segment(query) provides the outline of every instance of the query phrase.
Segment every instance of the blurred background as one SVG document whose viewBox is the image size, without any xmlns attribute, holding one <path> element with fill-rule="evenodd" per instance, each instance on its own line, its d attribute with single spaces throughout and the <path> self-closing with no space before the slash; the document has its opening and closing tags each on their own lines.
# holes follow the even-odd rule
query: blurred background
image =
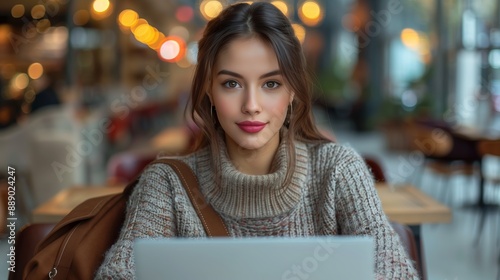
<svg viewBox="0 0 500 280">
<path fill-rule="evenodd" d="M 479 156 L 475 145 L 481 138 L 498 139 L 500 134 L 500 2 L 493 0 L 288 0 L 271 2 L 288 16 L 303 47 L 314 82 L 314 114 L 323 131 L 339 142 L 353 146 L 364 156 L 374 158 L 386 170 L 385 179 L 392 184 L 411 183 L 453 209 L 454 219 L 451 225 L 434 225 L 424 228 L 424 241 L 433 244 L 449 241 L 447 256 L 427 250 L 429 279 L 487 279 L 497 274 L 500 218 L 497 210 L 488 211 L 487 230 L 492 236 L 481 236 L 483 247 L 477 245 L 478 235 L 469 229 L 480 224 L 483 211 L 461 207 L 464 203 L 484 197 L 479 209 L 486 203 L 499 203 L 500 193 L 481 173 L 485 168 L 493 176 L 500 174 L 498 157 L 491 156 L 477 165 Z M 30 212 L 65 188 L 73 186 L 93 187 L 125 184 L 158 153 L 181 154 L 188 153 L 192 143 L 193 125 L 184 118 L 197 51 L 197 45 L 207 21 L 216 16 L 222 8 L 238 1 L 196 0 L 41 0 L 37 1 L 1 0 L 0 9 L 0 177 L 6 178 L 8 165 L 15 168 L 17 179 L 17 213 L 20 225 L 30 222 Z M 433 155 L 425 145 L 429 140 L 421 137 L 429 130 L 450 133 L 444 153 Z M 444 166 L 427 172 L 427 159 L 438 158 Z M 456 260 L 457 250 L 465 254 L 468 248 L 480 248 L 478 254 Z M 450 269 L 442 261 L 463 267 L 464 271 Z M 458 225 L 464 235 L 452 241 Z M 417 164 L 411 161 L 417 151 L 421 157 Z M 458 128 L 469 133 L 455 133 Z"/>
</svg>

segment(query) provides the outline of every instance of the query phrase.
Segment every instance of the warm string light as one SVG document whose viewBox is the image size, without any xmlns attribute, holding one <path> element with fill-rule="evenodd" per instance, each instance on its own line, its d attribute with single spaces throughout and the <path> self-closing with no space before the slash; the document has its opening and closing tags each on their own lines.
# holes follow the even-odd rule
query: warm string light
<svg viewBox="0 0 500 280">
<path fill-rule="evenodd" d="M 40 63 L 36 62 L 37 63 L 33 63 L 28 67 L 28 71 L 27 71 L 30 78 L 34 80 L 38 79 L 42 76 L 44 71 L 43 67 Z"/>
<path fill-rule="evenodd" d="M 421 60 L 425 63 L 430 63 L 432 57 L 430 43 L 428 36 L 411 28 L 406 28 L 401 31 L 400 38 L 402 43 L 408 48 L 420 54 Z"/>
<path fill-rule="evenodd" d="M 94 19 L 99 20 L 103 19 L 111 15 L 112 11 L 112 4 L 108 1 L 110 0 L 95 0 L 92 4 L 91 14 Z"/>
<path fill-rule="evenodd" d="M 321 7 L 316 1 L 309 0 L 302 3 L 299 9 L 299 14 L 298 12 L 299 17 L 303 23 L 309 26 L 315 26 L 319 24 L 322 20 L 324 16 L 324 12 Z"/>
<path fill-rule="evenodd" d="M 284 15 L 288 17 L 289 16 L 289 12 L 287 3 L 283 1 L 272 1 L 271 4 L 272 4 L 278 8 Z"/>
<path fill-rule="evenodd" d="M 136 40 L 146 45 L 157 52 L 158 55 L 161 60 L 171 63 L 178 63 L 179 66 L 185 68 L 188 60 L 184 59 L 186 51 L 186 41 L 189 37 L 189 32 L 186 27 L 176 26 L 171 29 L 169 36 L 165 36 L 161 31 L 151 25 L 144 19 L 139 17 L 138 13 L 130 9 L 126 9 L 121 12 L 118 17 L 118 21 L 120 28 L 126 32 L 131 32 L 134 36 Z M 186 19 L 190 16 L 185 14 L 181 18 Z"/>
<path fill-rule="evenodd" d="M 18 5 L 14 5 L 11 9 L 11 13 L 12 17 L 17 18 L 21 18 L 25 13 L 25 9 L 24 5 L 20 4 L 16 4 Z"/>
<path fill-rule="evenodd" d="M 214 18 L 219 15 L 219 14 L 223 9 L 223 5 L 220 1 L 214 0 L 203 0 L 200 5 L 200 11 L 203 17 L 207 20 Z"/>
<path fill-rule="evenodd" d="M 294 23 L 292 26 L 294 30 L 296 36 L 301 44 L 303 43 L 305 38 L 306 32 L 306 30 L 302 25 Z"/>
<path fill-rule="evenodd" d="M 173 63 L 178 62 L 183 59 L 186 51 L 186 45 L 183 39 L 176 36 L 167 36 L 164 40 L 158 51 L 159 58 L 165 61 Z"/>
</svg>

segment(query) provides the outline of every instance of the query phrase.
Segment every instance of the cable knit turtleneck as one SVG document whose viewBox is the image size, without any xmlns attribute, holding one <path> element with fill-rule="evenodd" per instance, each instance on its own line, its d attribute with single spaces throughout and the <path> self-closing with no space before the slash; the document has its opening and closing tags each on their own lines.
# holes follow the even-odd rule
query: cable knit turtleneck
<svg viewBox="0 0 500 280">
<path fill-rule="evenodd" d="M 207 200 L 222 217 L 230 235 L 235 237 L 258 236 L 368 235 L 373 236 L 375 240 L 376 274 L 378 279 L 418 279 L 417 274 L 383 212 L 372 178 L 362 159 L 353 150 L 334 143 L 316 144 L 295 143 L 296 151 L 295 171 L 290 184 L 284 185 L 288 161 L 285 141 L 281 142 L 275 155 L 270 174 L 262 175 L 247 175 L 237 170 L 228 157 L 223 137 L 219 136 L 217 140 L 220 148 L 220 173 L 214 172 L 212 155 L 208 147 L 188 156 L 178 158 L 188 164 L 197 176 L 201 189 Z M 96 274 L 96 279 L 134 279 L 134 263 L 132 255 L 133 240 L 137 238 L 168 237 L 206 237 L 203 227 L 176 174 L 170 167 L 162 164 L 155 164 L 147 168 L 143 173 L 129 200 L 125 221 L 118 240 L 107 253 L 104 261 Z M 215 174 L 220 174 L 221 178 L 215 178 Z"/>
<path fill-rule="evenodd" d="M 288 155 L 285 141 L 281 141 L 271 167 L 272 173 L 264 175 L 248 175 L 238 171 L 229 158 L 225 149 L 221 151 L 220 158 L 221 163 L 220 170 L 221 177 L 219 183 L 214 177 L 216 173 L 212 170 L 211 158 L 208 152 L 200 153 L 198 168 L 198 174 L 207 178 L 207 184 L 203 184 L 203 191 L 211 205 L 220 213 L 229 217 L 237 218 L 260 218 L 277 216 L 287 212 L 296 207 L 301 197 L 301 188 L 305 183 L 307 172 L 307 147 L 302 143 L 296 144 L 296 158 L 295 171 L 292 176 L 291 185 L 283 186 L 287 171 Z M 225 144 L 220 136 L 218 139 L 219 147 L 224 147 Z"/>
</svg>

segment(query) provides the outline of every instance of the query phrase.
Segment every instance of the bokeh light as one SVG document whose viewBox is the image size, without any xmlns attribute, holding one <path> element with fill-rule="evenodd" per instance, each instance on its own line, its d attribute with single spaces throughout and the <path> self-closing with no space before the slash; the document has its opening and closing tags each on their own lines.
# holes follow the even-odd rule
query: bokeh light
<svg viewBox="0 0 500 280">
<path fill-rule="evenodd" d="M 312 1 L 308 1 L 304 3 L 301 8 L 304 16 L 309 19 L 315 19 L 319 17 L 320 16 L 320 12 L 321 10 L 318 4 L 318 3 Z"/>
<path fill-rule="evenodd" d="M 420 44 L 420 40 L 418 32 L 413 29 L 409 28 L 406 28 L 402 30 L 401 35 L 401 40 L 405 46 L 409 48 L 414 50 L 418 50 Z"/>
<path fill-rule="evenodd" d="M 45 33 L 51 26 L 50 20 L 45 18 L 40 20 L 36 23 L 36 28 L 39 33 Z"/>
<path fill-rule="evenodd" d="M 43 67 L 40 63 L 36 62 L 34 63 L 32 63 L 28 68 L 28 74 L 30 78 L 35 80 L 41 77 L 44 71 Z"/>
<path fill-rule="evenodd" d="M 18 5 L 14 5 L 11 9 L 11 13 L 12 17 L 16 18 L 20 18 L 24 15 L 25 11 L 25 9 L 24 5 L 20 4 L 16 4 Z"/>
<path fill-rule="evenodd" d="M 129 27 L 129 28 L 135 25 L 138 20 L 139 16 L 138 16 L 137 12 L 134 11 L 129 9 L 126 9 L 121 12 L 118 17 L 119 24 L 125 27 Z"/>
<path fill-rule="evenodd" d="M 302 25 L 294 23 L 292 26 L 294 30 L 296 36 L 300 42 L 301 43 L 303 43 L 305 38 L 306 32 L 306 30 Z"/>
<path fill-rule="evenodd" d="M 90 19 L 90 16 L 88 11 L 83 9 L 78 11 L 73 15 L 73 23 L 78 26 L 82 26 L 88 23 Z"/>
<path fill-rule="evenodd" d="M 191 21 L 194 15 L 194 13 L 193 9 L 189 6 L 182 6 L 178 8 L 177 9 L 175 15 L 176 19 L 181 22 L 185 23 Z"/>
<path fill-rule="evenodd" d="M 130 27 L 130 31 L 131 29 L 132 33 L 135 33 L 135 29 L 140 26 L 144 24 L 150 24 L 147 22 L 148 21 L 142 18 L 140 18 L 131 26 Z"/>
<path fill-rule="evenodd" d="M 184 57 L 186 50 L 186 46 L 185 42 L 180 37 L 173 36 L 166 37 L 158 50 L 158 54 L 160 58 L 164 61 L 174 63 L 180 61 Z"/>
<path fill-rule="evenodd" d="M 143 18 L 140 18 L 138 13 L 136 11 L 129 9 L 124 9 L 119 15 L 117 20 L 119 24 L 121 30 L 126 33 L 126 32 L 131 31 L 133 34 L 135 39 L 139 42 L 146 45 L 150 48 L 158 52 L 158 50 L 165 39 L 165 35 L 156 28 L 148 23 L 148 21 Z"/>
<path fill-rule="evenodd" d="M 33 19 L 39 19 L 45 16 L 46 10 L 44 5 L 39 4 L 34 6 L 33 6 L 31 10 L 31 15 Z"/>
<path fill-rule="evenodd" d="M 289 15 L 288 11 L 289 13 L 288 7 L 286 3 L 287 2 L 281 1 L 272 1 L 271 3 L 279 9 L 282 13 L 288 17 Z"/>
<path fill-rule="evenodd" d="M 102 13 L 106 12 L 109 8 L 110 6 L 110 2 L 107 0 L 95 0 L 92 5 L 93 10 L 98 13 Z"/>
<path fill-rule="evenodd" d="M 24 100 L 28 103 L 32 103 L 34 100 L 36 96 L 36 92 L 33 90 L 28 90 L 25 94 L 24 96 Z"/>
<path fill-rule="evenodd" d="M 15 75 L 12 81 L 12 87 L 16 90 L 22 90 L 26 88 L 28 86 L 29 82 L 29 78 L 27 74 L 23 73 L 18 73 L 20 74 Z"/>
<path fill-rule="evenodd" d="M 300 6 L 299 11 L 299 17 L 303 23 L 309 26 L 315 26 L 320 23 L 323 18 L 324 14 L 319 4 L 315 1 L 306 1 Z"/>
<path fill-rule="evenodd" d="M 92 4 L 91 14 L 94 19 L 97 20 L 101 20 L 108 17 L 112 12 L 112 4 L 107 0 L 95 0 Z"/>
<path fill-rule="evenodd" d="M 154 36 L 155 31 L 153 27 L 150 25 L 146 23 L 147 24 L 142 24 L 136 27 L 133 32 L 136 39 L 140 42 L 146 44 L 152 41 Z"/>
<path fill-rule="evenodd" d="M 203 17 L 207 20 L 214 18 L 219 15 L 219 13 L 223 10 L 223 6 L 221 2 L 216 0 L 203 0 L 201 4 L 200 5 L 200 11 Z"/>
</svg>

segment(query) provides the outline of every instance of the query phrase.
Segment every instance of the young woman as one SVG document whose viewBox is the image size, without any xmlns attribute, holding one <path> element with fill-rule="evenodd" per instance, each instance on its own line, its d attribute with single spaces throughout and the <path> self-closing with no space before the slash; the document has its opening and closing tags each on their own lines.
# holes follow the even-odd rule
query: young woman
<svg viewBox="0 0 500 280">
<path fill-rule="evenodd" d="M 382 279 L 407 279 L 418 278 L 417 274 L 383 212 L 372 178 L 361 157 L 352 150 L 324 139 L 315 126 L 311 111 L 311 88 L 301 47 L 288 20 L 279 10 L 269 3 L 241 4 L 229 6 L 216 18 L 210 21 L 199 44 L 198 62 L 192 86 L 192 117 L 203 133 L 203 138 L 196 152 L 180 159 L 188 164 L 195 172 L 206 199 L 222 217 L 230 234 L 235 237 L 258 236 L 370 235 L 376 239 L 376 275 Z M 128 203 L 126 219 L 117 242 L 107 253 L 104 261 L 95 277 L 99 279 L 134 279 L 132 247 L 134 239 L 144 237 L 205 237 L 206 233 L 179 179 L 168 165 L 155 164 L 145 170 Z"/>
</svg>

